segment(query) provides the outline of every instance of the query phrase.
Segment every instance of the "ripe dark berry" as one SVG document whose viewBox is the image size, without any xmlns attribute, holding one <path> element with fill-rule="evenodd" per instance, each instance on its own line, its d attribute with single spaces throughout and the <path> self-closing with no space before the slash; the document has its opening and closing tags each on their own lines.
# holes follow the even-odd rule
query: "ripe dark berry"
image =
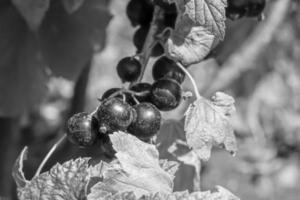
<svg viewBox="0 0 300 200">
<path fill-rule="evenodd" d="M 87 113 L 79 113 L 74 115 L 68 120 L 67 125 L 67 136 L 70 142 L 77 145 L 84 147 L 93 145 L 96 139 L 98 126 L 97 128 L 97 119 L 96 119 L 89 114 Z"/>
<path fill-rule="evenodd" d="M 169 111 L 174 109 L 180 104 L 182 97 L 182 89 L 178 82 L 172 79 L 166 78 L 162 78 L 164 79 L 160 79 L 157 81 L 152 85 L 151 94 L 151 99 L 153 104 L 159 109 L 163 111 Z"/>
<path fill-rule="evenodd" d="M 160 112 L 155 106 L 150 103 L 142 103 L 137 105 L 136 105 L 132 108 L 134 108 L 136 113 L 136 117 L 135 119 L 129 127 L 128 130 L 129 133 L 136 136 L 137 137 L 143 139 L 148 139 L 153 136 L 159 131 L 161 123 L 161 116 Z"/>
<path fill-rule="evenodd" d="M 228 6 L 226 8 L 226 15 L 228 18 L 233 20 L 238 19 L 242 17 L 246 14 L 246 8 L 248 1 L 249 0 L 228 0 Z"/>
<path fill-rule="evenodd" d="M 256 17 L 260 15 L 263 11 L 266 5 L 266 0 L 249 0 L 249 1 L 246 8 L 246 16 L 251 17 Z"/>
<path fill-rule="evenodd" d="M 110 97 L 110 96 L 118 91 L 120 91 L 120 88 L 112 88 L 104 92 L 101 98 L 101 102 L 102 101 Z M 115 97 L 122 98 L 122 95 L 118 95 Z"/>
<path fill-rule="evenodd" d="M 163 78 L 170 78 L 175 80 L 180 83 L 182 83 L 183 82 L 185 78 L 185 74 L 176 63 L 172 60 L 164 56 L 164 57 L 159 58 L 154 64 L 153 66 L 152 73 L 153 79 L 156 80 Z"/>
<path fill-rule="evenodd" d="M 137 49 L 137 53 L 139 53 L 141 52 L 147 36 L 149 30 L 149 26 L 141 26 L 135 33 L 133 37 L 133 43 Z M 154 46 L 151 53 L 151 56 L 156 57 L 162 55 L 164 53 L 164 49 L 161 44 L 158 44 Z"/>
<path fill-rule="evenodd" d="M 149 25 L 151 22 L 153 15 L 154 8 L 152 3 L 148 0 L 131 0 L 128 4 L 126 10 L 127 15 L 129 19 L 131 22 L 132 26 L 143 25 Z"/>
<path fill-rule="evenodd" d="M 135 92 L 140 93 L 140 95 L 136 95 L 135 98 L 140 102 L 150 102 L 151 100 L 151 86 L 152 88 L 151 84 L 147 83 L 139 83 L 134 85 L 129 89 Z"/>
<path fill-rule="evenodd" d="M 140 62 L 136 59 L 133 57 L 126 57 L 122 59 L 121 59 L 118 64 L 117 67 L 117 72 L 119 76 L 123 82 L 132 82 L 137 80 L 141 73 L 141 71 L 142 67 Z"/>
<path fill-rule="evenodd" d="M 127 128 L 131 123 L 134 117 L 134 112 L 131 106 L 127 103 L 122 101 L 122 99 L 118 98 L 109 98 L 102 102 L 97 111 L 97 115 L 99 123 L 99 132 L 104 134 L 111 133 L 118 130 L 125 131 Z"/>
</svg>

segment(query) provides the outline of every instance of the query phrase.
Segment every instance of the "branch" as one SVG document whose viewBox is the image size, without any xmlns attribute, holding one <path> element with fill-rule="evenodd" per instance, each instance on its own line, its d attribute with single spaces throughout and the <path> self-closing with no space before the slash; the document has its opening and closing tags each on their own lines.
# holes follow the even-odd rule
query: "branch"
<svg viewBox="0 0 300 200">
<path fill-rule="evenodd" d="M 284 20 L 288 12 L 291 0 L 277 0 L 270 9 L 271 11 L 270 15 L 265 21 L 260 24 L 252 34 L 238 50 L 226 61 L 214 80 L 215 80 L 206 91 L 204 95 L 210 96 L 216 91 L 225 89 L 227 87 L 244 73 L 250 69 L 255 67 L 255 61 L 263 52 L 268 45 L 272 40 L 276 32 Z"/>
</svg>

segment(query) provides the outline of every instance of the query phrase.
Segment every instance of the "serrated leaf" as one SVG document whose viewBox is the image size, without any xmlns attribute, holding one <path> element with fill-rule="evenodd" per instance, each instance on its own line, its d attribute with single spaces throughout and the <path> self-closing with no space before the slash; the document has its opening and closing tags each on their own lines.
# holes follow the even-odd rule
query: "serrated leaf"
<svg viewBox="0 0 300 200">
<path fill-rule="evenodd" d="M 111 15 L 107 7 L 106 1 L 93 0 L 89 0 L 84 2 L 77 11 L 71 15 L 66 12 L 62 4 L 53 2 L 53 6 L 51 6 L 44 19 L 39 31 L 41 42 L 41 48 L 46 61 L 55 76 L 62 76 L 67 79 L 76 80 L 82 71 L 83 68 L 87 65 L 92 58 L 94 52 L 102 50 L 104 47 L 105 42 L 106 28 L 111 18 Z"/>
<path fill-rule="evenodd" d="M 0 35 L 5 36 L 5 39 L 2 39 L 0 43 L 0 51 L 2 52 L 0 62 L 0 116 L 16 116 L 36 107 L 42 102 L 47 91 L 48 76 L 45 72 L 44 67 L 45 65 L 42 59 L 41 53 L 38 48 L 38 43 L 37 39 L 33 33 L 29 31 L 25 22 L 15 8 L 11 4 L 2 10 L 0 14 Z"/>
<path fill-rule="evenodd" d="M 43 19 L 47 10 L 48 10 L 50 1 L 48 0 L 12 0 L 13 3 L 16 7 L 20 13 L 24 18 L 28 25 L 31 30 L 36 31 L 42 22 Z"/>
<path fill-rule="evenodd" d="M 20 200 L 62 200 L 66 199 L 73 200 L 78 200 L 86 198 L 84 193 L 85 187 L 89 179 L 89 166 L 88 164 L 89 158 L 79 158 L 75 160 L 71 160 L 64 163 L 62 165 L 58 164 L 51 168 L 49 172 L 43 173 L 29 181 L 25 179 L 22 170 L 22 163 L 27 152 L 27 148 L 24 148 L 20 156 L 17 160 L 14 167 L 13 176 L 17 184 L 18 196 Z"/>
<path fill-rule="evenodd" d="M 200 26 L 195 26 L 190 28 L 188 33 L 184 33 L 181 29 L 181 27 L 172 31 L 170 36 L 166 42 L 164 47 L 168 57 L 173 58 L 171 59 L 179 61 L 185 65 L 189 65 L 197 63 L 203 60 L 209 53 L 211 49 L 214 42 L 215 37 L 208 31 L 204 27 Z"/>
<path fill-rule="evenodd" d="M 225 9 L 227 5 L 227 0 L 191 0 L 187 1 L 183 0 L 178 0 L 177 2 L 180 6 L 178 7 L 182 8 L 181 12 L 182 18 L 188 17 L 188 19 L 192 20 L 195 26 L 201 26 L 203 27 L 210 32 L 217 38 L 220 40 L 223 40 L 225 36 L 225 22 L 226 18 L 225 13 Z M 185 21 L 187 20 L 185 19 L 180 19 Z"/>
<path fill-rule="evenodd" d="M 116 151 L 116 156 L 119 162 L 109 163 L 110 167 L 103 174 L 103 181 L 96 184 L 91 190 L 91 192 L 88 196 L 89 200 L 99 199 L 99 191 L 105 191 L 114 194 L 119 193 L 117 192 L 133 191 L 136 196 L 139 197 L 145 194 L 162 191 L 168 193 L 172 192 L 173 186 L 173 176 L 168 172 L 163 170 L 160 165 L 158 152 L 154 145 L 145 143 L 132 135 L 121 132 L 117 132 L 110 136 L 113 147 Z"/>
<path fill-rule="evenodd" d="M 85 1 L 86 0 L 62 0 L 63 2 L 63 4 L 66 10 L 69 14 L 71 14 L 77 11 L 82 5 Z"/>
<path fill-rule="evenodd" d="M 188 145 L 193 148 L 193 149 L 202 160 L 206 160 L 210 159 L 211 149 L 213 145 L 224 145 L 225 149 L 231 153 L 231 154 L 235 154 L 237 149 L 236 142 L 232 127 L 230 123 L 230 117 L 233 113 L 235 109 L 234 104 L 234 99 L 230 96 L 220 92 L 217 92 L 211 101 L 203 98 L 197 100 L 192 104 L 189 107 L 186 113 L 185 126 L 186 137 Z"/>
<path fill-rule="evenodd" d="M 227 190 L 219 186 L 216 187 L 218 191 L 214 192 L 209 191 L 188 193 L 190 192 L 187 191 L 177 192 L 170 194 L 163 192 L 153 193 L 145 195 L 141 197 L 137 197 L 134 193 L 130 192 L 124 192 L 113 194 L 107 192 L 99 191 L 99 196 L 96 200 L 238 200 L 240 199 Z"/>
</svg>

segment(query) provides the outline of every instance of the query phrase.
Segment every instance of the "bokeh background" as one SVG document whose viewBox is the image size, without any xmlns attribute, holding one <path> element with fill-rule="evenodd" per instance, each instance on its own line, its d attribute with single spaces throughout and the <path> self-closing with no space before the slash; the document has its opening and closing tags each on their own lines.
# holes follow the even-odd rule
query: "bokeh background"
<svg viewBox="0 0 300 200">
<path fill-rule="evenodd" d="M 29 157 L 25 165 L 25 173 L 28 178 L 32 177 L 42 159 L 53 144 L 64 132 L 65 122 L 71 114 L 82 111 L 92 112 L 97 106 L 99 97 L 108 89 L 122 86 L 115 69 L 119 60 L 125 56 L 134 55 L 136 50 L 132 42 L 133 35 L 136 29 L 131 26 L 125 11 L 128 0 L 117 0 L 105 1 L 87 0 L 79 10 L 70 17 L 58 10 L 60 5 L 50 5 L 50 9 L 38 31 L 39 35 L 37 43 L 25 24 L 17 14 L 10 1 L 2 1 L 0 6 L 0 100 L 0 196 L 15 198 L 15 192 L 10 174 L 13 162 L 24 145 L 29 146 Z M 189 67 L 196 80 L 202 95 L 209 97 L 217 90 L 226 91 L 236 99 L 237 113 L 234 118 L 233 122 L 239 146 L 238 154 L 234 157 L 219 149 L 214 149 L 211 160 L 202 164 L 201 179 L 202 190 L 212 189 L 216 185 L 224 186 L 244 200 L 298 200 L 300 195 L 300 3 L 296 0 L 269 0 L 265 13 L 265 20 L 261 21 L 254 18 L 245 18 L 234 21 L 228 20 L 225 41 L 214 49 L 210 57 L 199 64 Z M 93 156 L 95 160 L 108 159 L 100 148 L 80 149 L 65 141 L 47 164 L 45 171 L 56 163 L 80 156 Z M 48 58 L 43 61 L 45 66 L 52 64 L 56 67 L 42 71 L 48 75 L 42 85 L 34 80 L 41 79 L 40 70 L 27 67 L 36 65 L 38 59 L 31 61 L 31 51 Z M 185 101 L 177 110 L 163 115 L 165 119 L 180 120 L 189 101 Z M 151 58 L 144 80 L 152 83 L 151 67 L 156 58 Z M 191 85 L 188 79 L 182 84 L 185 90 L 191 90 Z M 81 38 L 95 39 L 92 51 L 86 40 Z M 92 7 L 101 6 L 101 12 L 91 12 Z M 192 180 L 181 180 L 183 185 Z M 40 101 L 41 93 L 45 93 Z M 36 90 L 41 91 L 37 96 Z M 23 86 L 29 82 L 30 86 Z M 57 42 L 52 44 L 53 39 Z"/>
</svg>

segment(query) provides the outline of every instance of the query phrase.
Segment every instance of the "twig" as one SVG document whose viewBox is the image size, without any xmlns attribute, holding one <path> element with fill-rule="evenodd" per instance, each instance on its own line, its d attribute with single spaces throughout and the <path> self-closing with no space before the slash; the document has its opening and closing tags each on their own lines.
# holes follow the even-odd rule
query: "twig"
<svg viewBox="0 0 300 200">
<path fill-rule="evenodd" d="M 148 63 L 152 52 L 152 48 L 154 47 L 157 42 L 155 35 L 157 33 L 158 29 L 158 21 L 161 19 L 163 11 L 159 6 L 155 6 L 153 15 L 153 19 L 152 19 L 149 31 L 145 40 L 145 42 L 141 53 L 139 56 L 142 67 L 142 71 L 140 76 L 137 82 L 141 82 L 141 80 L 142 80 Z"/>
<path fill-rule="evenodd" d="M 34 176 L 34 178 L 38 176 L 41 172 L 44 166 L 48 160 L 57 148 L 64 140 L 66 137 L 65 133 L 52 147 L 43 160 L 37 170 Z"/>
<path fill-rule="evenodd" d="M 215 80 L 206 91 L 204 95 L 208 96 L 212 95 L 216 91 L 221 90 L 225 88 L 238 78 L 245 72 L 254 67 L 255 67 L 255 61 L 259 56 L 265 49 L 270 42 L 272 41 L 273 37 L 285 18 L 288 12 L 291 0 L 277 0 L 272 6 L 270 15 L 265 21 L 261 23 L 253 33 L 246 41 L 243 46 L 239 49 L 226 61 L 214 80 Z"/>
</svg>

